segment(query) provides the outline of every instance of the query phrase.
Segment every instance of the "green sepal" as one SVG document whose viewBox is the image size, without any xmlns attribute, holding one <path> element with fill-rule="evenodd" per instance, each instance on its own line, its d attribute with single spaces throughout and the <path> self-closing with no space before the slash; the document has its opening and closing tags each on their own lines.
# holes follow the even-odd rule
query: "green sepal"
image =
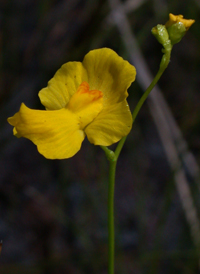
<svg viewBox="0 0 200 274">
<path fill-rule="evenodd" d="M 156 25 L 158 26 L 153 27 L 151 31 L 152 33 L 158 41 L 160 43 L 164 46 L 164 44 L 166 44 L 169 39 L 169 35 L 167 30 L 165 26 L 160 24 Z"/>
<path fill-rule="evenodd" d="M 171 40 L 172 45 L 176 44 L 176 43 L 180 42 L 181 38 L 182 39 L 186 32 L 186 29 L 183 23 L 182 22 L 178 22 L 174 24 L 173 24 L 169 27 L 167 29 L 169 35 L 169 39 Z"/>
</svg>

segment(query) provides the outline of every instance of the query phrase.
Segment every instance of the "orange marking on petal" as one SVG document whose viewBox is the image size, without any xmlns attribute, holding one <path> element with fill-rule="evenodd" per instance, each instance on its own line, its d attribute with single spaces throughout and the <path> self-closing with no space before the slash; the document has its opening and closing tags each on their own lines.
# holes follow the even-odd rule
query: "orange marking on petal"
<svg viewBox="0 0 200 274">
<path fill-rule="evenodd" d="M 90 90 L 89 88 L 89 84 L 85 81 L 83 82 L 82 82 L 78 88 L 77 92 L 76 93 L 82 94 L 87 93 L 93 96 L 94 97 L 93 100 L 99 99 L 99 98 L 103 97 L 103 93 L 101 91 L 97 90 Z"/>
<path fill-rule="evenodd" d="M 85 82 L 82 82 L 78 88 L 77 92 L 83 93 L 88 92 L 89 92 L 89 84 L 88 83 L 84 81 Z"/>
<path fill-rule="evenodd" d="M 95 101 L 102 101 L 103 99 L 103 94 L 101 91 L 97 90 L 91 90 L 89 89 L 89 85 L 86 81 L 82 82 L 78 88 L 76 93 L 74 93 L 66 107 L 71 110 L 76 112 L 77 111 L 86 107 L 90 104 Z"/>
<path fill-rule="evenodd" d="M 88 124 L 92 122 L 102 109 L 103 107 L 103 94 L 101 91 L 97 90 L 90 90 L 89 88 L 89 84 L 86 82 L 82 82 L 78 88 L 76 93 L 74 93 L 69 102 L 66 108 L 73 112 L 77 114 L 79 118 L 81 128 L 85 128 Z"/>
</svg>

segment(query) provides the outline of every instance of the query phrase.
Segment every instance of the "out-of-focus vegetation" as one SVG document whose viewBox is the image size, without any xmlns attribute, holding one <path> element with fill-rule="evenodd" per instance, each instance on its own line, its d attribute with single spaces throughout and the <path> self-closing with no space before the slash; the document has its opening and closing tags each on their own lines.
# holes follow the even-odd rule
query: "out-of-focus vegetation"
<svg viewBox="0 0 200 274">
<path fill-rule="evenodd" d="M 131 60 L 123 39 L 113 19 L 114 12 L 125 11 L 143 57 L 153 76 L 158 71 L 161 55 L 161 46 L 151 34 L 151 28 L 159 23 L 164 24 L 168 19 L 168 13 L 183 14 L 185 18 L 197 20 L 180 43 L 174 46 L 170 65 L 159 83 L 162 92 L 185 139 L 198 164 L 200 164 L 200 48 L 200 1 L 158 0 L 130 0 L 122 1 L 115 11 L 111 9 L 111 1 L 101 0 L 40 0 L 1 0 L 0 8 L 0 141 L 0 238 L 3 242 L 0 264 L 0 274 L 70 274 L 89 273 L 102 274 L 107 273 L 107 161 L 102 150 L 85 141 L 80 152 L 71 159 L 60 161 L 47 160 L 37 152 L 36 148 L 30 141 L 13 137 L 11 128 L 6 121 L 7 117 L 12 115 L 19 109 L 21 102 L 32 108 L 42 108 L 37 95 L 39 90 L 44 87 L 60 66 L 67 61 L 81 61 L 89 50 L 101 47 L 110 47 L 127 60 Z M 116 274 L 151 273 L 156 274 L 181 273 L 198 273 L 200 254 L 196 247 L 174 179 L 174 172 L 172 172 L 147 104 L 145 104 L 138 117 L 128 138 L 119 160 L 117 174 L 115 203 L 116 221 Z M 200 193 L 199 176 L 193 177 L 188 174 L 188 166 L 183 166 L 186 176 L 192 199 L 200 220 Z M 132 111 L 142 93 L 141 84 L 136 81 L 129 90 L 129 103 Z M 141 65 L 134 62 L 136 69 Z"/>
</svg>

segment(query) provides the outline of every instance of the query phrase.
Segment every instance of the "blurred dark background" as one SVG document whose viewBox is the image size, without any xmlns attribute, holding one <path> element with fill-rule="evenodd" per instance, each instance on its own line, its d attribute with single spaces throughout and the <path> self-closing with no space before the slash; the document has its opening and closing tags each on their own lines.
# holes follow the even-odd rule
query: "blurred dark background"
<svg viewBox="0 0 200 274">
<path fill-rule="evenodd" d="M 125 59 L 129 60 L 137 68 L 140 81 L 136 81 L 129 90 L 129 103 L 132 111 L 142 94 L 146 79 L 144 67 L 139 68 L 142 61 L 153 76 L 158 71 L 161 55 L 161 46 L 151 34 L 151 28 L 159 23 L 164 24 L 168 19 L 169 12 L 183 15 L 196 21 L 181 42 L 174 46 L 170 64 L 159 83 L 162 94 L 170 109 L 172 116 L 166 118 L 170 125 L 176 123 L 187 143 L 179 136 L 175 138 L 171 135 L 160 138 L 164 129 L 164 124 L 157 121 L 163 115 L 150 115 L 156 111 L 150 103 L 146 103 L 139 114 L 118 161 L 115 202 L 116 244 L 116 274 L 176 273 L 187 274 L 199 273 L 200 254 L 199 250 L 200 192 L 199 176 L 200 152 L 200 22 L 200 1 L 158 0 L 123 0 L 119 6 L 119 1 L 93 0 L 0 0 L 0 199 L 0 240 L 4 241 L 0 260 L 0 274 L 56 274 L 107 273 L 107 207 L 108 163 L 102 150 L 85 140 L 81 150 L 73 158 L 60 161 L 46 159 L 38 153 L 36 148 L 30 141 L 23 138 L 18 139 L 12 135 L 12 128 L 5 120 L 19 110 L 21 102 L 32 108 L 43 108 L 37 95 L 40 89 L 46 86 L 48 81 L 62 64 L 68 61 L 81 61 L 88 51 L 95 48 L 106 47 L 112 48 Z M 129 39 L 134 39 L 138 48 L 130 48 Z M 125 35 L 127 27 L 132 31 L 130 36 Z M 139 63 L 134 63 L 134 58 L 139 56 Z"/>
</svg>

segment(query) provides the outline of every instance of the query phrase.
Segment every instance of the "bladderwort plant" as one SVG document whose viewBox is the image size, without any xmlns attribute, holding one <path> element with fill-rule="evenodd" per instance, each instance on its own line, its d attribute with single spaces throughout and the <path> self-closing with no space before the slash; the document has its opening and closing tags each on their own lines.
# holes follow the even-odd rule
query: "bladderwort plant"
<svg viewBox="0 0 200 274">
<path fill-rule="evenodd" d="M 39 152 L 48 159 L 64 159 L 72 157 L 80 150 L 82 143 L 86 135 L 90 143 L 100 146 L 104 151 L 109 162 L 108 210 L 108 274 L 114 274 L 114 249 L 115 245 L 114 222 L 114 195 L 116 171 L 116 167 L 119 156 L 127 137 L 138 114 L 143 104 L 169 64 L 172 49 L 174 44 L 179 42 L 193 23 L 195 21 L 184 19 L 182 15 L 177 15 L 170 14 L 169 19 L 165 25 L 159 24 L 152 29 L 152 33 L 163 47 L 163 54 L 158 72 L 152 82 L 143 95 L 137 104 L 132 114 L 126 99 L 128 95 L 127 90 L 135 79 L 136 75 L 136 69 L 129 62 L 124 60 L 112 50 L 108 48 L 104 48 L 92 50 L 84 57 L 83 62 L 69 62 L 65 64 L 57 71 L 52 79 L 48 82 L 48 86 L 42 89 L 39 93 L 39 97 L 46 110 L 33 110 L 27 107 L 22 103 L 19 111 L 12 117 L 8 118 L 9 124 L 13 126 L 13 134 L 17 137 L 24 137 L 30 140 L 36 145 Z M 107 147 L 111 145 L 118 142 L 115 152 Z"/>
</svg>

